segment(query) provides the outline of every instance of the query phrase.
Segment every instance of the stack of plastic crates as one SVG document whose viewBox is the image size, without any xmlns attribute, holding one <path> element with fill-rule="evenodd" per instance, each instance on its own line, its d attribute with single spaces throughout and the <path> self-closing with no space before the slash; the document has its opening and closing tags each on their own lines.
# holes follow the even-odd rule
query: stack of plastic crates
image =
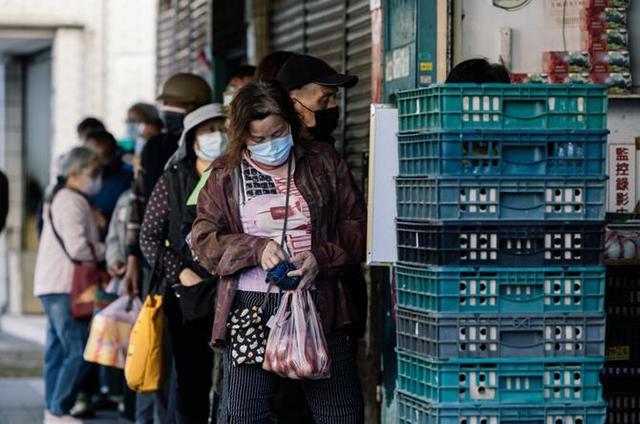
<svg viewBox="0 0 640 424">
<path fill-rule="evenodd" d="M 575 85 L 442 84 L 398 93 L 400 175 L 396 178 L 397 202 L 398 263 L 396 268 L 398 367 L 397 393 L 399 422 L 410 424 L 604 424 L 605 410 L 599 376 L 604 361 L 605 321 L 603 304 L 605 276 L 602 258 L 606 177 L 605 170 L 607 97 L 605 86 Z"/>
</svg>

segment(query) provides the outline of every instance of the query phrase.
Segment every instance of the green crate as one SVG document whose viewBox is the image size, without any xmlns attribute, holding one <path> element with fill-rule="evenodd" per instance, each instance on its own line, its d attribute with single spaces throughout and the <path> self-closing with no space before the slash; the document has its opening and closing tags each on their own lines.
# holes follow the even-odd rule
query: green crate
<svg viewBox="0 0 640 424">
<path fill-rule="evenodd" d="M 400 133 L 409 133 L 439 130 L 464 129 L 497 129 L 582 130 L 607 129 L 607 87 L 603 85 L 576 84 L 435 84 L 425 88 L 397 92 L 397 101 Z"/>
<path fill-rule="evenodd" d="M 604 358 L 586 358 L 556 359 L 535 357 L 527 358 L 476 359 L 454 359 L 446 361 L 434 360 L 397 349 L 398 369 L 397 388 L 431 403 L 445 403 L 479 405 L 516 404 L 547 405 L 577 402 L 599 402 L 603 399 L 599 375 L 604 363 Z"/>
<path fill-rule="evenodd" d="M 605 281 L 605 267 L 542 267 L 520 268 L 485 267 L 414 267 L 398 264 L 395 269 L 397 301 L 399 307 L 422 312 L 455 313 L 504 313 L 508 314 L 527 313 L 576 313 L 603 312 Z"/>
</svg>

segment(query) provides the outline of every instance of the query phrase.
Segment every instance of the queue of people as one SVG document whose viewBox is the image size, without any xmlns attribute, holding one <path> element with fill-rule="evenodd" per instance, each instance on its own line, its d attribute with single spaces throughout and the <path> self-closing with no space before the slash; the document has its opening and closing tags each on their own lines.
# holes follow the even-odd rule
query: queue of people
<svg viewBox="0 0 640 424">
<path fill-rule="evenodd" d="M 177 74 L 167 80 L 158 99 L 160 106 L 137 102 L 126 113 L 126 137 L 134 142 L 132 151 L 126 157 L 102 124 L 96 118 L 85 119 L 77 129 L 81 144 L 58 159 L 55 177 L 42 210 L 43 225 L 35 275 L 35 295 L 39 297 L 48 319 L 44 374 L 46 422 L 77 422 L 92 415 L 96 396 L 118 394 L 121 415 L 137 423 L 306 423 L 363 423 L 364 409 L 356 363 L 357 339 L 363 334 L 367 307 L 366 287 L 360 265 L 364 257 L 366 212 L 363 198 L 346 164 L 335 151 L 332 135 L 338 124 L 339 112 L 336 100 L 340 88 L 353 87 L 359 78 L 339 73 L 318 58 L 286 52 L 274 52 L 256 67 L 243 67 L 227 86 L 224 105 L 212 103 L 212 90 L 204 79 L 192 74 Z M 162 294 L 164 315 L 164 367 L 168 372 L 162 388 L 152 393 L 132 393 L 124 384 L 122 372 L 93 367 L 82 359 L 91 320 L 74 318 L 74 267 L 83 263 L 103 264 L 118 294 L 142 299 L 152 291 Z M 287 291 L 311 293 L 332 365 L 328 378 L 291 380 L 263 369 L 264 351 L 269 335 L 269 324 Z M 284 276 L 289 285 L 270 279 L 273 271 L 287 265 Z"/>
</svg>

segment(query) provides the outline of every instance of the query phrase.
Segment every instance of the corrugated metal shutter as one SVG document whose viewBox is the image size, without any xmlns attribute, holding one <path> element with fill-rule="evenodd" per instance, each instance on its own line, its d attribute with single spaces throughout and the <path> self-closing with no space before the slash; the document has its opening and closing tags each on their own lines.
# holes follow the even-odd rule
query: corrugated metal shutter
<svg viewBox="0 0 640 424">
<path fill-rule="evenodd" d="M 176 47 L 174 43 L 175 17 L 175 11 L 172 0 L 164 0 L 159 2 L 158 16 L 157 35 L 156 80 L 158 86 L 162 84 L 173 71 L 173 56 Z"/>
<path fill-rule="evenodd" d="M 368 146 L 368 127 L 370 96 L 370 21 L 369 2 L 365 0 L 274 0 L 272 4 L 270 24 L 272 50 L 285 50 L 308 54 L 320 57 L 340 72 L 349 72 L 360 76 L 360 83 L 354 88 L 347 90 L 347 97 L 341 100 L 341 117 L 340 130 L 336 132 L 336 146 L 339 151 L 343 152 L 357 181 L 364 185 L 363 158 Z"/>
<path fill-rule="evenodd" d="M 210 29 L 208 16 L 210 0 L 163 0 L 159 2 L 157 36 L 157 81 L 159 86 L 171 75 L 178 72 L 197 72 L 199 68 L 198 54 L 207 47 Z"/>
<path fill-rule="evenodd" d="M 272 51 L 283 50 L 301 53 L 305 52 L 305 38 L 304 34 L 305 18 L 305 2 L 298 0 L 273 0 L 272 5 L 270 19 L 270 31 L 271 29 L 270 43 Z"/>
<path fill-rule="evenodd" d="M 367 169 L 366 155 L 369 147 L 369 124 L 371 97 L 371 21 L 369 5 L 369 0 L 348 0 L 346 20 L 346 71 L 359 76 L 359 83 L 354 87 L 348 90 L 346 99 L 345 136 L 346 141 L 343 153 L 355 178 L 360 184 L 365 193 Z"/>
</svg>

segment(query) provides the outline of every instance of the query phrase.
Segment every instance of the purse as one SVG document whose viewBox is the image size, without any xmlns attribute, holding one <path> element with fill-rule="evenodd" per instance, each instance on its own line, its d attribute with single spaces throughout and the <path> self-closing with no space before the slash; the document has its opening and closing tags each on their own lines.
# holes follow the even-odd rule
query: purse
<svg viewBox="0 0 640 424">
<path fill-rule="evenodd" d="M 70 296 L 71 308 L 71 314 L 73 318 L 78 320 L 89 319 L 93 316 L 96 304 L 96 294 L 99 288 L 106 286 L 110 280 L 110 276 L 104 267 L 99 264 L 95 252 L 94 246 L 90 243 L 89 244 L 93 259 L 93 262 L 84 262 L 73 259 L 67 250 L 63 240 L 57 231 L 54 224 L 50 207 L 49 209 L 49 220 L 54 234 L 58 242 L 69 259 L 73 263 L 74 267 L 72 279 Z"/>
<path fill-rule="evenodd" d="M 160 253 L 159 249 L 151 269 L 149 290 L 141 310 L 134 324 L 130 335 L 124 369 L 126 382 L 130 389 L 137 392 L 152 392 L 160 389 L 165 377 L 165 364 L 163 342 L 164 321 L 163 296 L 157 292 L 160 279 L 156 274 Z"/>
<path fill-rule="evenodd" d="M 269 300 L 270 289 L 273 283 L 268 280 L 268 287 L 261 305 L 249 308 L 245 307 L 232 310 L 227 326 L 229 330 L 230 338 L 230 347 L 231 359 L 234 366 L 262 364 L 264 360 L 265 351 L 267 344 L 268 332 L 265 314 L 265 309 Z M 287 179 L 285 202 L 285 213 L 283 225 L 282 236 L 280 246 L 284 247 L 288 221 L 288 213 L 292 172 L 291 155 L 288 160 Z"/>
</svg>

